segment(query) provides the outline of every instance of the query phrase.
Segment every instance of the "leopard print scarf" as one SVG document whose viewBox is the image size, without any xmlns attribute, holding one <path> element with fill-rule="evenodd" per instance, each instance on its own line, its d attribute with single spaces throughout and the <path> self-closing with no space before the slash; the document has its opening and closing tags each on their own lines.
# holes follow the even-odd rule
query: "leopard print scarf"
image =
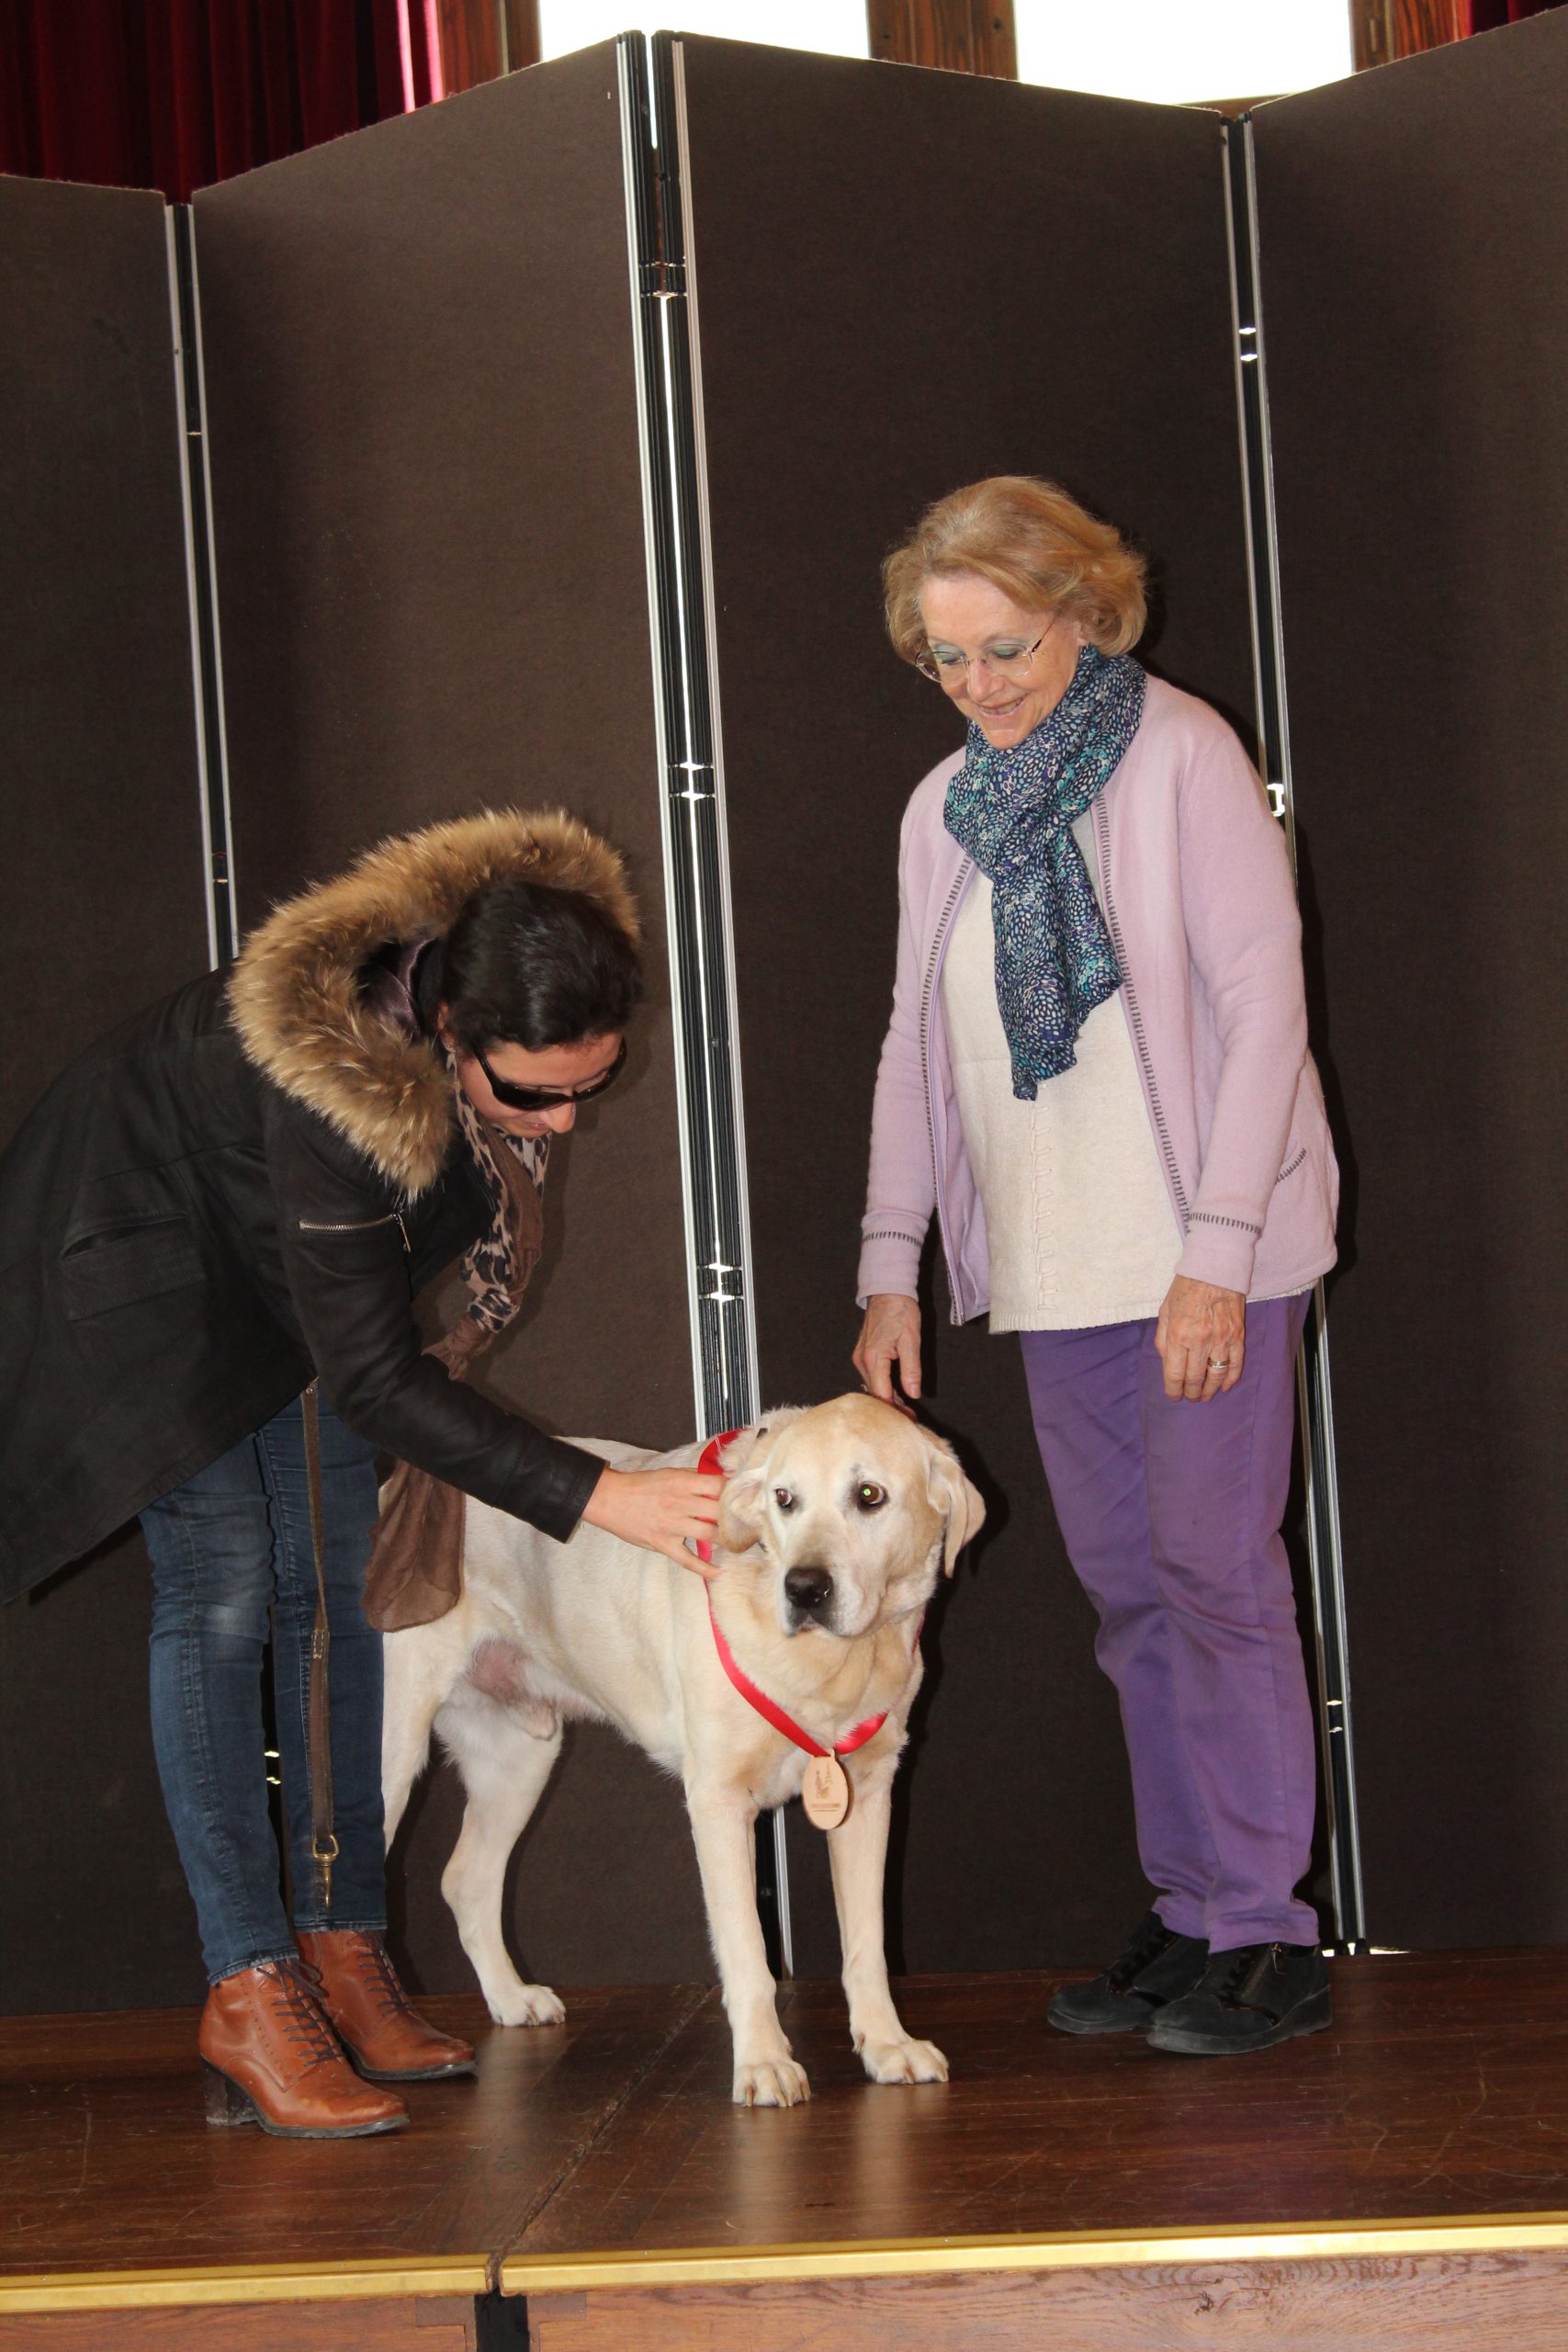
<svg viewBox="0 0 1568 2352">
<path fill-rule="evenodd" d="M 491 1206 L 490 1227 L 468 1250 L 462 1262 L 462 1276 L 469 1295 L 464 1319 L 477 1327 L 476 1335 L 464 1348 L 463 1362 L 509 1326 L 519 1311 L 526 1284 L 537 1260 L 542 1196 L 548 1157 L 549 1133 L 533 1138 L 510 1135 L 482 1118 L 458 1080 L 457 1057 L 450 1046 L 440 1046 L 451 1078 L 458 1125 Z M 534 1196 L 530 1204 L 519 1179 L 519 1171 Z"/>
<path fill-rule="evenodd" d="M 454 1326 L 426 1351 L 440 1360 L 454 1381 L 467 1379 L 477 1357 L 516 1317 L 543 1242 L 542 1196 L 550 1136 L 523 1137 L 507 1134 L 482 1119 L 457 1079 L 456 1055 L 441 1046 L 451 1077 L 457 1125 L 484 1187 L 491 1213 L 488 1227 L 465 1254 L 461 1270 L 468 1302 Z M 460 1490 L 406 1463 L 398 1462 L 383 1487 L 365 1583 L 364 1608 L 369 1622 L 385 1632 L 434 1621 L 455 1606 L 461 1594 L 466 1499 Z"/>
</svg>

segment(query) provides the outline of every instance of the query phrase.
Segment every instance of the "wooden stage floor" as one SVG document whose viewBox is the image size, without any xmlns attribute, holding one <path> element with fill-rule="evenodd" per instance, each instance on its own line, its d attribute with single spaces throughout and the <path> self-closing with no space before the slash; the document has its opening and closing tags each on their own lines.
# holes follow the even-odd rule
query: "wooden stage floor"
<svg viewBox="0 0 1568 2352">
<path fill-rule="evenodd" d="M 431 2000 L 430 2015 L 479 2040 L 478 2083 L 411 2087 L 412 2128 L 389 2139 L 323 2145 L 204 2124 L 191 2012 L 0 2020 L 0 2348 L 215 2344 L 242 2352 L 373 2343 L 386 2352 L 530 2341 L 538 2352 L 850 2345 L 963 2347 L 1048 2344 L 1062 2352 L 1220 2345 L 1532 2347 L 1568 2345 L 1568 1951 L 1363 1958 L 1336 1965 L 1334 2030 L 1242 2061 L 1186 2061 L 1153 2053 L 1140 2041 L 1068 2039 L 1044 2022 L 1054 1976 L 910 1979 L 901 1990 L 906 2022 L 946 2049 L 953 2078 L 942 2086 L 874 2088 L 850 2052 L 837 1987 L 786 1987 L 786 2027 L 813 2079 L 813 2103 L 784 2114 L 730 2106 L 728 2029 L 708 1987 L 604 1988 L 570 1996 L 565 2028 L 505 2033 L 482 2025 L 477 2001 Z"/>
</svg>

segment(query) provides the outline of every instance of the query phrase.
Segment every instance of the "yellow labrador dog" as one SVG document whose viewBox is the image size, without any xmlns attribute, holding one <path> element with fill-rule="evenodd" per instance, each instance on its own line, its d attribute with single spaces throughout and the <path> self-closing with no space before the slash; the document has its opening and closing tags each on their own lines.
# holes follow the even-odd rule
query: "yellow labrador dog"
<svg viewBox="0 0 1568 2352">
<path fill-rule="evenodd" d="M 891 2000 L 884 1948 L 883 1887 L 892 1781 L 922 1670 L 916 1635 L 937 1577 L 983 1523 L 984 1505 L 948 1446 L 886 1404 L 854 1395 L 813 1408 L 781 1410 L 737 1434 L 725 1450 L 713 1583 L 584 1524 L 563 1547 L 510 1515 L 468 1501 L 462 1600 L 442 1620 L 387 1635 L 384 1784 L 389 1843 L 435 1733 L 458 1767 L 468 1797 L 461 1832 L 442 1884 L 494 2018 L 506 2025 L 558 2022 L 565 2012 L 551 1989 L 520 1981 L 502 1943 L 502 1873 L 559 1753 L 563 1716 L 604 1718 L 683 1783 L 733 2044 L 736 2101 L 787 2108 L 809 2097 L 807 2080 L 781 2029 L 755 1904 L 752 1833 L 757 1812 L 800 1793 L 809 1754 L 758 1712 L 723 1664 L 715 1623 L 739 1675 L 826 1750 L 886 1713 L 879 1729 L 840 1759 L 851 1787 L 848 1813 L 828 1834 L 852 2040 L 877 2083 L 945 2080 L 942 2053 L 907 2034 Z M 617 1467 L 690 1465 L 700 1447 L 664 1455 L 579 1440 Z"/>
</svg>

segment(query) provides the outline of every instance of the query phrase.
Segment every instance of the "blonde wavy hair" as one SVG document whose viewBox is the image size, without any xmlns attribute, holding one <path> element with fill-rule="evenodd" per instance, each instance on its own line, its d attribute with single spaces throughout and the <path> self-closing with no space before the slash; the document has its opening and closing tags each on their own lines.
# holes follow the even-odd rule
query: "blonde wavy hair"
<svg viewBox="0 0 1568 2352">
<path fill-rule="evenodd" d="M 1145 562 L 1112 526 L 1100 521 L 1056 484 L 1036 477 L 998 475 L 954 491 L 929 506 L 907 539 L 888 555 L 883 568 L 886 623 L 896 651 L 912 664 L 928 647 L 919 605 L 919 590 L 929 578 L 978 575 L 1028 610 L 1064 612 L 1082 624 L 1088 639 L 1106 655 L 1121 654 L 1139 640 L 1145 623 Z"/>
</svg>

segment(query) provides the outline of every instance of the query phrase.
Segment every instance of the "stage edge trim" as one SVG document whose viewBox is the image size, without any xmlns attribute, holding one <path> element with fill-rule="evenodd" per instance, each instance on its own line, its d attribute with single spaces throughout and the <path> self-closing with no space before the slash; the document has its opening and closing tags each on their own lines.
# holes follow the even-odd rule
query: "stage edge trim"
<svg viewBox="0 0 1568 2352">
<path fill-rule="evenodd" d="M 1130 2235 L 1112 2231 L 1041 2236 L 1006 2235 L 813 2244 L 750 2249 L 675 2249 L 663 2254 L 600 2253 L 513 2257 L 502 2264 L 500 2285 L 505 2293 L 579 2292 L 591 2289 L 674 2287 L 1106 2267 L 1118 2268 L 1461 2254 L 1568 2251 L 1568 2212 L 1350 2223 L 1323 2222 L 1263 2231 L 1244 2227 L 1197 2233 L 1177 2229 Z M 174 2269 L 17 2275 L 0 2280 L 0 2316 L 34 2312 L 477 2295 L 491 2286 L 486 2259 L 468 2256 L 288 2266 L 238 2265 Z"/>
<path fill-rule="evenodd" d="M 290 2265 L 231 2265 L 164 2270 L 126 2270 L 0 2277 L 0 2315 L 212 2305 L 482 2295 L 491 2288 L 490 2267 L 484 2256 L 473 2256 Z"/>
<path fill-rule="evenodd" d="M 1455 2254 L 1568 2251 L 1568 2212 L 1350 2223 L 1324 2222 L 1264 2230 L 1242 2227 L 1197 2233 L 1177 2229 L 1130 2235 L 1112 2231 L 1040 2236 L 951 2237 L 767 2247 L 741 2252 L 724 2248 L 511 2257 L 502 2264 L 500 2289 L 509 2294 L 548 2294 L 625 2288 L 667 2288 L 1084 2268 L 1139 2268 Z"/>
</svg>

